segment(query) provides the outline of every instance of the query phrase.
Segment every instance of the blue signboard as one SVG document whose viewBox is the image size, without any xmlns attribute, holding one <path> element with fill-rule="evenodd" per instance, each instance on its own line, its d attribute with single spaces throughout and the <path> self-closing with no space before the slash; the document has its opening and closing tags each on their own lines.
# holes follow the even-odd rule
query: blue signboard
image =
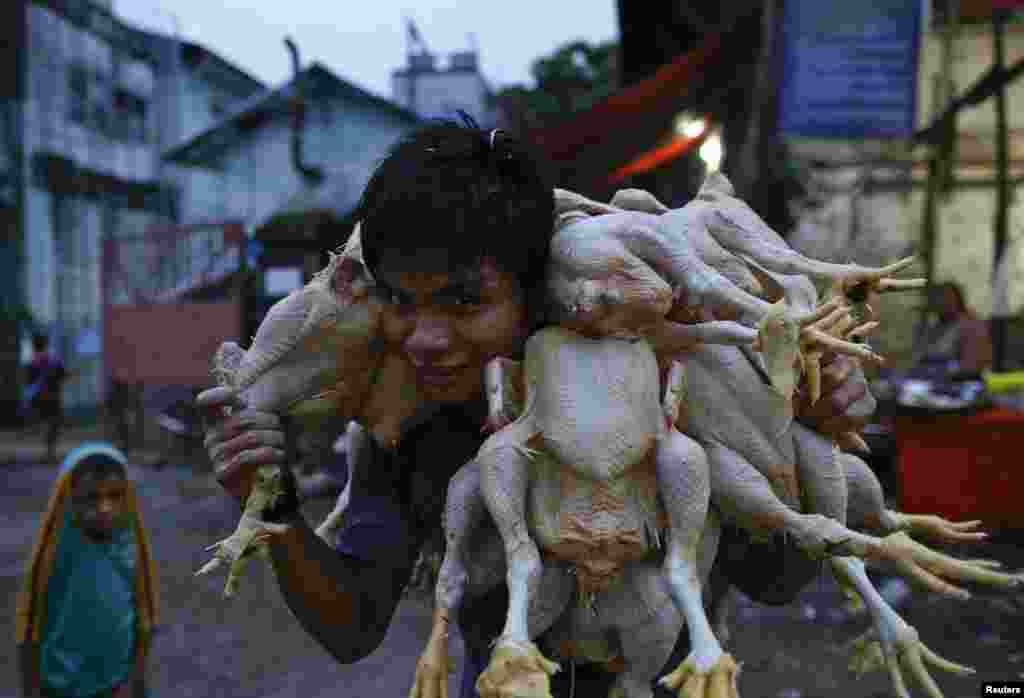
<svg viewBox="0 0 1024 698">
<path fill-rule="evenodd" d="M 907 138 L 914 132 L 919 43 L 922 24 L 922 0 L 786 0 L 781 34 L 782 80 L 780 92 L 780 132 L 792 136 L 846 138 Z"/>
</svg>

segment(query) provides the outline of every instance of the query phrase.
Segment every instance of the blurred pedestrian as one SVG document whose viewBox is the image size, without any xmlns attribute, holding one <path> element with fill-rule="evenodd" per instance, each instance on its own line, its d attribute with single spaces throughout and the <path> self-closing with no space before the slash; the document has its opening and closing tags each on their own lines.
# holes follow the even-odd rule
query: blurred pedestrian
<svg viewBox="0 0 1024 698">
<path fill-rule="evenodd" d="M 992 363 L 992 342 L 987 323 L 976 315 L 967 305 L 962 287 L 957 282 L 946 282 L 936 286 L 935 309 L 938 321 L 927 330 L 920 340 L 915 352 L 914 373 L 926 373 L 936 377 L 952 377 L 958 375 L 976 375 L 984 369 L 990 368 Z"/>
<path fill-rule="evenodd" d="M 17 604 L 16 637 L 23 698 L 145 698 L 146 659 L 156 618 L 156 595 L 154 566 L 133 483 L 128 480 L 124 453 L 106 443 L 86 443 L 71 451 L 64 460 L 50 498 Z"/>
<path fill-rule="evenodd" d="M 49 338 L 45 333 L 37 332 L 32 336 L 33 357 L 28 369 L 28 386 L 25 393 L 23 409 L 32 427 L 42 426 L 45 438 L 47 463 L 56 463 L 56 446 L 63 424 L 63 413 L 62 390 L 67 374 L 64 364 L 49 348 Z"/>
</svg>

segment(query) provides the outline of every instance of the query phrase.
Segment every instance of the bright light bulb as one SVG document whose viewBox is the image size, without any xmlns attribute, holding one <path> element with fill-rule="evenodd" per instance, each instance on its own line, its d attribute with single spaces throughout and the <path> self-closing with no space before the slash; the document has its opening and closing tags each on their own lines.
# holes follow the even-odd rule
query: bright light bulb
<svg viewBox="0 0 1024 698">
<path fill-rule="evenodd" d="M 700 137 L 704 132 L 706 128 L 706 123 L 703 119 L 692 121 L 686 124 L 683 129 L 683 134 L 687 137 L 692 139 Z"/>
<path fill-rule="evenodd" d="M 707 123 L 705 119 L 691 114 L 683 113 L 678 115 L 675 121 L 675 129 L 677 133 L 691 139 L 698 138 L 703 134 L 707 127 Z"/>
<path fill-rule="evenodd" d="M 717 132 L 710 135 L 701 146 L 698 152 L 699 156 L 705 163 L 709 171 L 717 171 L 720 167 L 723 156 L 723 145 L 719 134 Z"/>
</svg>

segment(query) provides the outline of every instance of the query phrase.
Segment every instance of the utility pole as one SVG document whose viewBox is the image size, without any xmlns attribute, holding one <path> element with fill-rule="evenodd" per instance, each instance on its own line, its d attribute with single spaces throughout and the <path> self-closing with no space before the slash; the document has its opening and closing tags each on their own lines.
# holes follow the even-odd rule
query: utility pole
<svg viewBox="0 0 1024 698">
<path fill-rule="evenodd" d="M 925 297 L 931 299 L 934 281 L 936 249 L 938 237 L 938 201 L 940 193 L 949 191 L 955 181 L 957 133 L 955 114 L 945 125 L 947 131 L 942 134 L 938 145 L 930 146 L 928 157 L 921 247 L 927 285 Z M 941 74 L 933 77 L 932 120 L 933 124 L 950 106 L 956 97 L 956 85 L 953 78 L 955 41 L 958 35 L 960 7 L 959 0 L 945 0 L 945 24 L 942 30 L 942 57 Z M 918 327 L 918 338 L 926 331 L 930 304 L 926 303 L 923 308 Z"/>
<path fill-rule="evenodd" d="M 754 72 L 754 83 L 750 114 L 740 156 L 737 160 L 738 164 L 731 176 L 737 191 L 744 200 L 751 200 L 754 188 L 762 173 L 762 156 L 766 154 L 766 140 L 775 136 L 771 132 L 777 128 L 777 116 L 773 108 L 778 75 L 775 67 L 777 60 L 776 49 L 777 19 L 781 14 L 782 0 L 764 0 L 762 4 L 761 49 L 759 59 Z"/>
<path fill-rule="evenodd" d="M 1001 82 L 995 95 L 996 127 L 997 194 L 994 227 L 995 239 L 992 278 L 995 279 L 1006 247 L 1008 232 L 1009 187 L 1008 176 L 1008 135 L 1006 105 L 1006 82 Z M 1005 71 L 1005 38 L 1006 11 L 999 9 L 994 12 L 992 21 L 993 37 L 994 69 L 1000 72 Z M 993 346 L 994 371 L 1004 370 L 1007 318 L 993 315 L 991 322 Z"/>
</svg>

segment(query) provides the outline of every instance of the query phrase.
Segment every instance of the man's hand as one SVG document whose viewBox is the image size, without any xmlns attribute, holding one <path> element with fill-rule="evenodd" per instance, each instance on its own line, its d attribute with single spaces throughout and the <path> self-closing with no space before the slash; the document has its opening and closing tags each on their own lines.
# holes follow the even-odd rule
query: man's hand
<svg viewBox="0 0 1024 698">
<path fill-rule="evenodd" d="M 800 422 L 819 433 L 835 438 L 849 432 L 859 432 L 870 420 L 874 412 L 875 402 L 869 391 L 858 360 L 850 356 L 828 353 L 822 359 L 821 396 L 815 404 L 810 403 L 809 391 L 805 382 L 800 384 L 794 398 L 795 413 Z"/>
<path fill-rule="evenodd" d="M 242 504 L 248 497 L 256 470 L 263 465 L 285 465 L 285 436 L 283 426 L 276 415 L 265 412 L 244 409 L 233 396 L 229 388 L 215 387 L 198 394 L 196 403 L 204 417 L 205 431 L 204 445 L 213 464 L 216 476 L 221 485 Z"/>
</svg>

